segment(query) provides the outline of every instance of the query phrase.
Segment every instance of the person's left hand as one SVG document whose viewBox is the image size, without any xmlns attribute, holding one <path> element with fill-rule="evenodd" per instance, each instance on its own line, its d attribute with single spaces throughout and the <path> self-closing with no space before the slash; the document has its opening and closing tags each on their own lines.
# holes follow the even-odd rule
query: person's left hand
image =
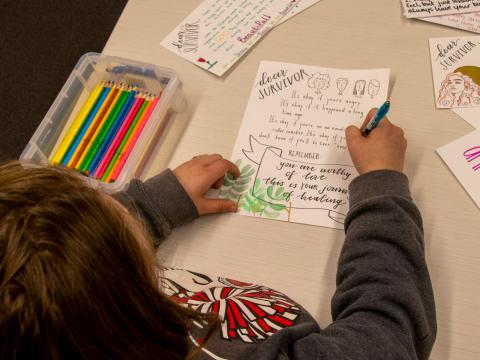
<svg viewBox="0 0 480 360">
<path fill-rule="evenodd" d="M 172 171 L 194 203 L 200 215 L 212 213 L 229 212 L 237 212 L 237 205 L 233 201 L 222 199 L 208 199 L 203 195 L 211 188 L 217 189 L 221 187 L 225 174 L 230 173 L 236 177 L 240 175 L 238 167 L 233 163 L 225 159 L 219 154 L 212 155 L 202 155 L 194 157 L 193 159 L 184 163 Z"/>
</svg>

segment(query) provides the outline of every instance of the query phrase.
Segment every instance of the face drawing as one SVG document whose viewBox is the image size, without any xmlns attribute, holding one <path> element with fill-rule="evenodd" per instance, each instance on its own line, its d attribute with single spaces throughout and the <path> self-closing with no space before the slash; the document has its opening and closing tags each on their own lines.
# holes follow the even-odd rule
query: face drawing
<svg viewBox="0 0 480 360">
<path fill-rule="evenodd" d="M 338 78 L 337 81 L 337 87 L 339 91 L 339 95 L 342 95 L 344 90 L 345 90 L 348 84 L 348 79 L 346 78 Z"/>
<path fill-rule="evenodd" d="M 360 80 L 356 81 L 353 92 L 353 95 L 357 97 L 361 97 L 363 96 L 365 92 L 366 82 L 365 80 Z"/>
<path fill-rule="evenodd" d="M 447 85 L 450 93 L 453 94 L 460 94 L 465 88 L 465 82 L 462 76 L 455 74 L 451 75 L 453 76 L 447 77 Z"/>
<path fill-rule="evenodd" d="M 374 79 L 370 81 L 368 87 L 368 93 L 371 97 L 372 98 L 377 95 L 378 95 L 380 88 L 380 83 L 378 80 Z"/>
<path fill-rule="evenodd" d="M 321 94 L 321 90 L 325 90 L 329 88 L 330 84 L 330 76 L 327 74 L 314 73 L 309 79 L 308 82 L 308 86 L 311 88 L 316 89 L 316 94 Z"/>
<path fill-rule="evenodd" d="M 479 90 L 478 85 L 470 77 L 459 72 L 455 72 L 447 75 L 441 86 L 437 100 L 438 104 L 444 107 L 465 107 L 479 104 L 480 99 Z"/>
</svg>

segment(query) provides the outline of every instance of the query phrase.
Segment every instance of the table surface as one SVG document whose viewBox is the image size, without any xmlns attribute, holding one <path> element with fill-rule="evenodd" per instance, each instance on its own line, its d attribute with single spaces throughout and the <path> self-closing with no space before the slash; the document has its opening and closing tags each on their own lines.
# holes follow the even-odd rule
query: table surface
<svg viewBox="0 0 480 360">
<path fill-rule="evenodd" d="M 436 149 L 472 131 L 472 127 L 450 110 L 435 110 L 428 41 L 430 37 L 468 36 L 474 34 L 417 20 L 402 18 L 401 1 L 369 0 L 323 0 L 274 29 L 240 60 L 226 76 L 219 78 L 182 59 L 159 44 L 166 35 L 200 4 L 202 0 L 130 0 L 104 49 L 104 53 L 154 63 L 174 69 L 183 81 L 188 107 L 176 117 L 170 130 L 172 150 L 159 153 L 148 167 L 146 176 L 154 175 L 166 166 L 174 167 L 198 154 L 219 153 L 228 158 L 233 148 L 257 69 L 261 60 L 266 60 L 351 69 L 391 68 L 391 119 L 405 130 L 409 144 L 405 171 L 410 178 L 412 193 L 423 215 L 427 258 L 436 298 L 438 325 L 438 337 L 430 359 L 480 359 L 478 340 L 480 332 L 480 216 L 479 210 L 436 153 Z M 258 283 L 283 291 L 310 311 L 323 327 L 331 322 L 330 301 L 335 289 L 336 266 L 345 235 L 339 230 L 232 215 L 205 216 L 176 230 L 159 250 L 159 258 L 166 265 Z"/>
</svg>

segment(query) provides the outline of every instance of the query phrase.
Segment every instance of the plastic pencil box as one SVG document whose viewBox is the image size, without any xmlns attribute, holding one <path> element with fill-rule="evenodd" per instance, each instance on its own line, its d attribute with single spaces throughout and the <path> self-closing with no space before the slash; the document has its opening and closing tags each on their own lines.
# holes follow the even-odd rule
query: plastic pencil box
<svg viewBox="0 0 480 360">
<path fill-rule="evenodd" d="M 27 163 L 42 165 L 48 165 L 50 156 L 58 145 L 59 141 L 78 109 L 95 87 L 103 81 L 111 81 L 134 84 L 144 91 L 154 94 L 161 94 L 160 98 L 143 130 L 139 136 L 119 175 L 115 182 L 105 182 L 85 176 L 85 180 L 93 187 L 101 188 L 110 193 L 120 191 L 126 188 L 131 179 L 140 176 L 149 158 L 165 136 L 168 128 L 166 123 L 172 120 L 174 114 L 182 110 L 186 104 L 182 89 L 182 84 L 177 75 L 173 70 L 155 65 L 122 58 L 94 53 L 86 53 L 81 57 L 47 113 L 22 153 L 19 159 Z"/>
</svg>

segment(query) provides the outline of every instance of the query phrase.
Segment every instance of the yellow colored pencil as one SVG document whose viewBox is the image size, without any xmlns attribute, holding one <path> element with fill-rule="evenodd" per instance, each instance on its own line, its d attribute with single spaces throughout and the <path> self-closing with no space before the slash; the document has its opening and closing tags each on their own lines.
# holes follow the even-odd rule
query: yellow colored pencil
<svg viewBox="0 0 480 360">
<path fill-rule="evenodd" d="M 54 155 L 50 157 L 50 162 L 55 165 L 59 164 L 64 156 L 68 149 L 75 136 L 79 130 L 84 120 L 90 111 L 101 92 L 105 83 L 104 81 L 100 84 L 96 85 L 82 108 L 73 122 L 72 125 Z"/>
<path fill-rule="evenodd" d="M 59 148 L 62 141 L 65 137 L 68 131 L 71 127 L 75 119 L 84 105 L 87 99 L 90 95 L 93 90 L 85 88 L 82 92 L 69 115 L 68 120 L 65 124 L 60 134 L 57 139 L 54 147 L 47 158 L 51 159 Z"/>
<path fill-rule="evenodd" d="M 87 146 L 90 139 L 99 123 L 105 114 L 115 94 L 115 84 L 108 83 L 104 86 L 111 89 L 103 102 L 100 108 L 92 121 L 71 157 L 67 165 L 70 168 L 74 168 L 79 158 L 82 154 Z"/>
<path fill-rule="evenodd" d="M 86 147 L 78 161 L 76 163 L 74 168 L 79 169 L 90 149 L 93 143 L 99 132 L 103 126 L 106 120 L 109 118 L 110 114 L 114 108 L 126 86 L 124 84 L 116 85 L 116 91 L 115 96 L 109 107 L 107 111 L 96 128 L 93 134 L 90 138 Z"/>
</svg>

